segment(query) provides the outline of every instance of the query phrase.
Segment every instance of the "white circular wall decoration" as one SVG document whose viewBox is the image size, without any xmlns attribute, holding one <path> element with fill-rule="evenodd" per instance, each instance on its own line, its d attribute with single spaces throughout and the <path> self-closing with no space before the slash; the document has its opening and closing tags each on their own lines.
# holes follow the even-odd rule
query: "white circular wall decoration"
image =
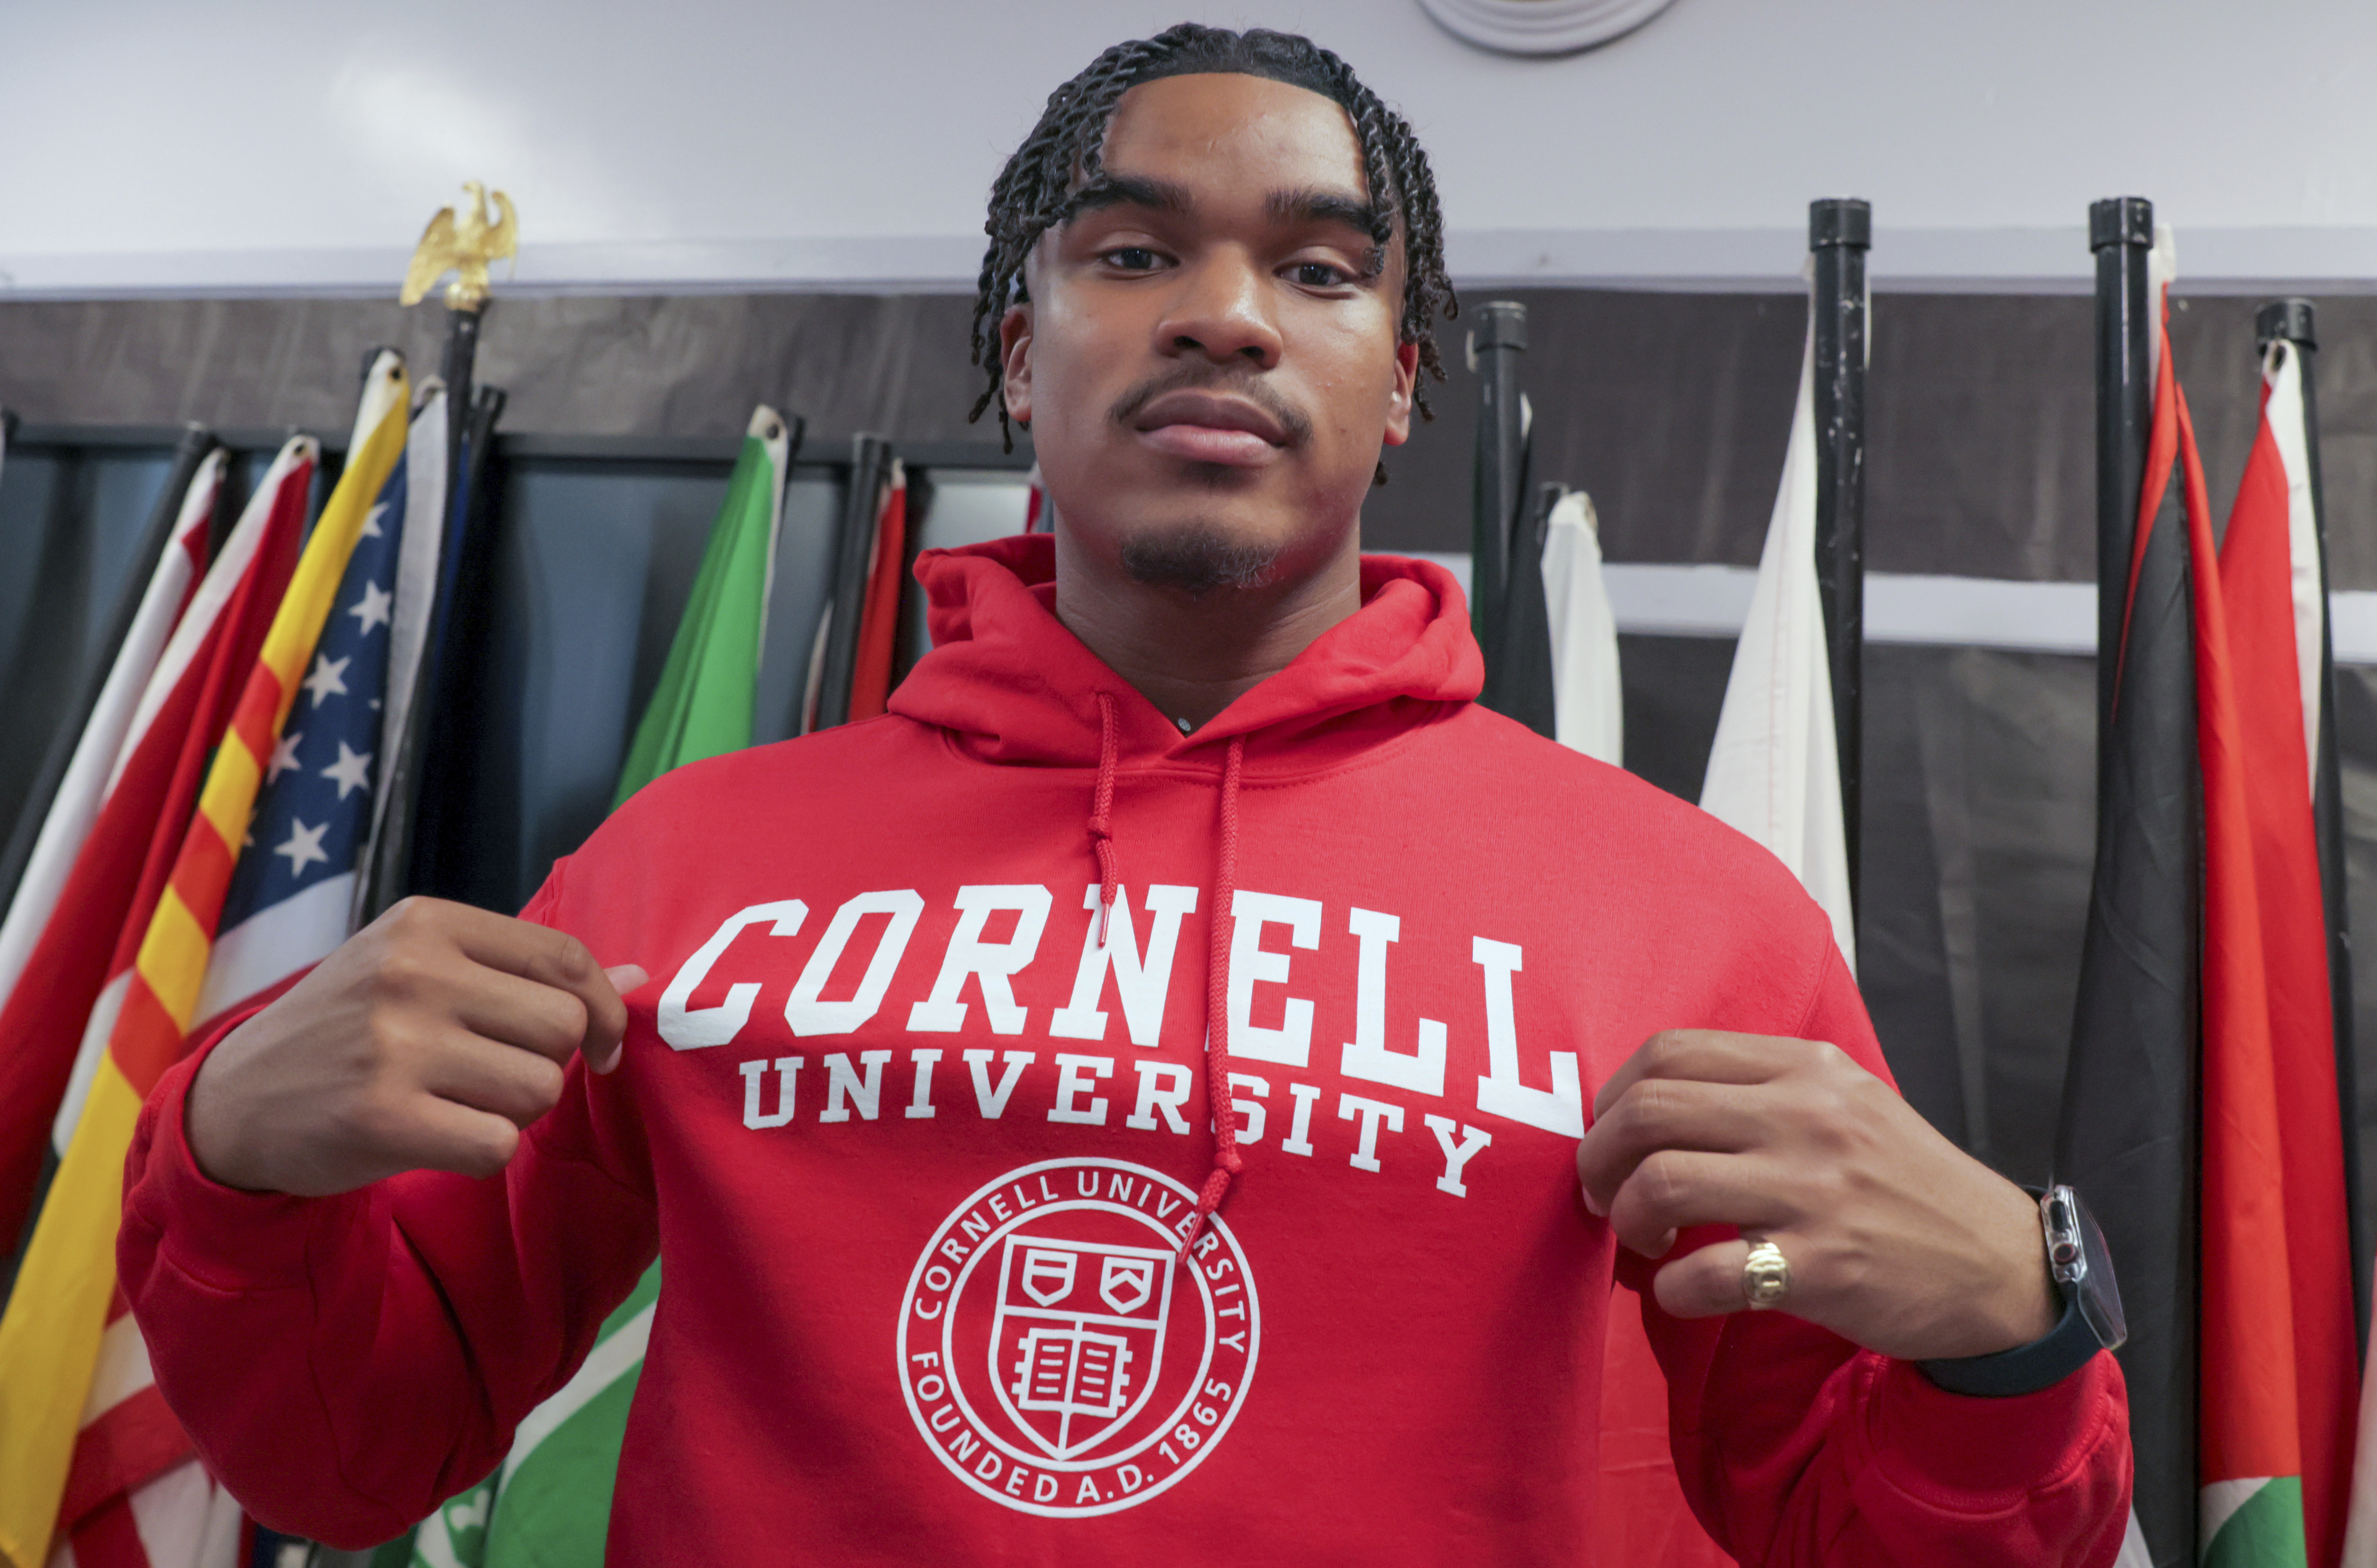
<svg viewBox="0 0 2377 1568">
<path fill-rule="evenodd" d="M 1604 43 L 1647 22 L 1671 4 L 1673 0 L 1418 0 L 1432 18 L 1462 40 L 1491 50 L 1520 54 L 1549 54 L 1575 52 Z"/>
</svg>

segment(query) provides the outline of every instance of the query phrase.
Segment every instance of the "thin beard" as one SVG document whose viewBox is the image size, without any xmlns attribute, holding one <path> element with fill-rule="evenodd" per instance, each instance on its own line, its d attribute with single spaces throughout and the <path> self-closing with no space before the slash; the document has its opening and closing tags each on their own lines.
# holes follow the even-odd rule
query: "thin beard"
<svg viewBox="0 0 2377 1568">
<path fill-rule="evenodd" d="M 1198 599 L 1217 588 L 1249 589 L 1266 584 L 1281 550 L 1276 545 L 1236 542 L 1211 524 L 1194 523 L 1159 533 L 1138 535 L 1123 542 L 1119 562 L 1132 580 L 1146 586 L 1175 588 Z"/>
</svg>

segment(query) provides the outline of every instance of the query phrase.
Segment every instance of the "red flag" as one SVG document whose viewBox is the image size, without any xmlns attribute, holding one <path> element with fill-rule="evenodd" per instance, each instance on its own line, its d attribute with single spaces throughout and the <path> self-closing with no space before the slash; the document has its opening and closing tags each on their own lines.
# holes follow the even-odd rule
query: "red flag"
<svg viewBox="0 0 2377 1568">
<path fill-rule="evenodd" d="M 95 1012 L 108 1012 L 92 1037 L 102 1047 L 133 959 L 195 804 L 206 761 L 227 724 L 269 621 L 293 569 L 317 455 L 317 443 L 298 437 L 282 449 L 178 624 L 146 690 L 111 788 L 22 975 L 0 1009 L 0 1234 L 20 1234 L 41 1174 L 42 1148 L 70 1087 Z"/>
<path fill-rule="evenodd" d="M 854 721 L 884 714 L 898 647 L 901 592 L 905 578 L 907 490 L 902 465 L 894 459 L 880 507 L 854 658 L 849 719 Z"/>
<path fill-rule="evenodd" d="M 2222 545 L 2219 576 L 2228 612 L 2232 675 L 2266 981 L 2275 1098 L 2285 1133 L 2280 1146 L 2308 1561 L 2317 1568 L 2339 1562 L 2352 1456 L 2359 1374 L 2325 912 L 2312 808 L 2311 742 L 2320 719 L 2323 593 L 2307 469 L 2299 364 L 2290 343 L 2270 345 L 2260 427 Z"/>
<path fill-rule="evenodd" d="M 2206 489 L 2187 404 L 2176 383 L 2166 325 L 2162 337 L 2137 546 L 2144 555 L 2175 457 L 2180 464 L 2193 595 L 2198 754 L 2204 802 L 2199 1351 L 2199 1552 L 2206 1563 L 2277 1567 L 2305 1562 L 2298 1389 L 2284 1149 L 2248 782 L 2250 742 L 2240 715 L 2223 588 L 2212 536 Z"/>
</svg>

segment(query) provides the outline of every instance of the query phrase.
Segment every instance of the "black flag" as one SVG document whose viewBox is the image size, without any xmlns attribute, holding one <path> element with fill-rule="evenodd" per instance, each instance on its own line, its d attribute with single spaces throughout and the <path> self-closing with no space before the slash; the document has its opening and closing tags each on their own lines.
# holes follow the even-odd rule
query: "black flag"
<svg viewBox="0 0 2377 1568">
<path fill-rule="evenodd" d="M 2148 202 L 2126 197 L 2092 208 L 2090 238 L 2097 258 L 2099 609 L 2099 720 L 2096 855 L 2056 1149 L 2056 1180 L 2072 1183 L 2099 1218 L 2128 1308 L 2129 1340 L 2118 1354 L 2127 1381 L 2135 1465 L 2133 1505 L 2155 1564 L 2192 1567 L 2196 1557 L 2196 1163 L 2198 1096 L 2200 811 L 2190 565 L 2178 483 L 2169 483 L 2143 552 L 2136 551 L 2153 378 L 2150 356 L 2162 301 L 2147 279 L 2154 222 Z"/>
</svg>

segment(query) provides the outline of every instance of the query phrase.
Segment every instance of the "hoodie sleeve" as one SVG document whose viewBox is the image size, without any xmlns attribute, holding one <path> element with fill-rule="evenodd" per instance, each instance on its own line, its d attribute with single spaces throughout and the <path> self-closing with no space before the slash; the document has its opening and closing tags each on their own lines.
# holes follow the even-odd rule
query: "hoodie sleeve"
<svg viewBox="0 0 2377 1568">
<path fill-rule="evenodd" d="M 1642 1297 L 1644 1326 L 1669 1381 L 1671 1445 L 1679 1479 L 1703 1526 L 1742 1563 L 1768 1568 L 1857 1568 L 1912 1562 L 2013 1568 L 2048 1562 L 2100 1568 L 2113 1563 L 2124 1534 L 2130 1497 L 2131 1459 L 2124 1384 L 2116 1360 L 2103 1352 L 2055 1386 L 2019 1397 L 1980 1398 L 1948 1393 L 1930 1383 L 1914 1364 L 1871 1353 L 1783 1311 L 1685 1322 L 1658 1309 L 1650 1286 L 1658 1263 L 1619 1249 L 1619 1277 Z M 1890 1076 L 1853 981 L 1828 940 L 1822 972 L 1798 1034 L 1836 1043 L 1874 1073 Z"/>
<path fill-rule="evenodd" d="M 480 1182 L 433 1170 L 410 1172 L 337 1197 L 306 1199 L 228 1189 L 199 1170 L 184 1133 L 186 1094 L 198 1065 L 238 1019 L 162 1080 L 144 1109 L 128 1158 L 117 1258 L 120 1284 L 139 1322 L 160 1389 L 208 1466 L 260 1521 L 339 1546 L 360 1549 L 394 1537 L 492 1470 L 508 1450 L 515 1426 L 582 1362 L 604 1317 L 632 1289 L 657 1250 L 655 1210 L 642 1139 L 622 1085 L 570 1065 L 561 1104 L 529 1129 L 507 1170 Z M 555 924 L 561 867 L 522 917 Z"/>
</svg>

